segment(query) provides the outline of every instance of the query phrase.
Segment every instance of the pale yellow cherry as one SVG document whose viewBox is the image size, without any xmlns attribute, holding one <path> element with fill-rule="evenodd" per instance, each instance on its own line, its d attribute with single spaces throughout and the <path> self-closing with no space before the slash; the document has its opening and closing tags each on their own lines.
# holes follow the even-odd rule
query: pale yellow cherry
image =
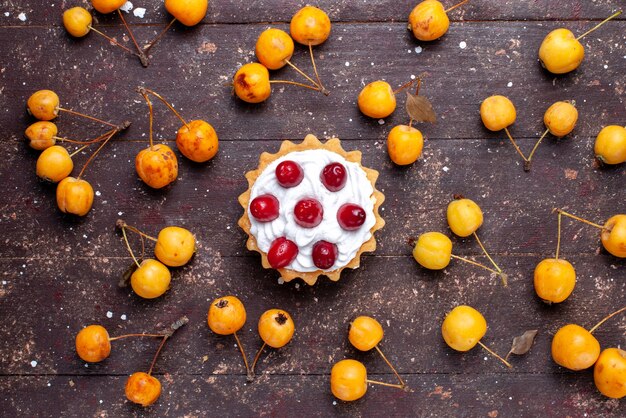
<svg viewBox="0 0 626 418">
<path fill-rule="evenodd" d="M 570 30 L 563 28 L 552 30 L 543 40 L 539 50 L 539 58 L 543 66 L 552 73 L 557 74 L 565 74 L 578 68 L 583 60 L 585 55 L 584 47 Z"/>
<path fill-rule="evenodd" d="M 456 199 L 450 202 L 447 209 L 447 220 L 450 228 L 455 235 L 462 237 L 466 237 L 472 235 L 483 223 L 483 213 L 480 207 L 473 201 L 464 197 L 463 199 Z"/>
<path fill-rule="evenodd" d="M 413 256 L 418 263 L 424 267 L 433 270 L 441 270 L 448 266 L 451 260 L 452 244 L 451 240 L 444 234 L 437 232 L 428 232 L 420 235 L 416 243 L 413 252 Z"/>
<path fill-rule="evenodd" d="M 420 156 L 422 152 L 424 141 L 422 133 L 417 129 L 407 125 L 396 125 L 390 132 L 387 139 L 387 146 L 389 155 L 392 161 L 398 165 L 409 165 L 415 162 Z"/>
</svg>

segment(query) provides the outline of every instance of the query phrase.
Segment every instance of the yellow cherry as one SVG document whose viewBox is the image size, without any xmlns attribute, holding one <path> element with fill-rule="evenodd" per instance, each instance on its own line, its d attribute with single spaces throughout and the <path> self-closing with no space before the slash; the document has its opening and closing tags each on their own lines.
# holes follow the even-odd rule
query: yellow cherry
<svg viewBox="0 0 626 418">
<path fill-rule="evenodd" d="M 269 28 L 260 34 L 257 40 L 255 50 L 257 58 L 261 64 L 271 70 L 276 70 L 284 67 L 291 58 L 294 51 L 294 43 L 292 38 L 284 31 L 274 28 Z"/>
<path fill-rule="evenodd" d="M 603 128 L 599 133 L 596 138 L 594 146 L 594 153 L 598 159 L 607 164 L 618 164 L 626 162 L 626 128 L 615 125 L 610 125 Z"/>
<path fill-rule="evenodd" d="M 423 41 L 430 41 L 438 39 L 446 33 L 449 27 L 449 19 L 442 3 L 436 0 L 425 0 L 418 4 L 411 12 L 409 16 L 409 27 L 417 39 Z"/>
<path fill-rule="evenodd" d="M 258 323 L 258 332 L 263 342 L 273 348 L 281 348 L 291 341 L 292 338 L 295 331 L 295 326 L 291 317 L 286 311 L 278 309 L 270 309 L 262 314 Z"/>
<path fill-rule="evenodd" d="M 359 316 L 352 321 L 350 325 L 348 337 L 351 344 L 360 351 L 368 351 L 377 346 L 385 335 L 381 324 L 373 318 L 366 316 Z"/>
<path fill-rule="evenodd" d="M 415 162 L 421 155 L 424 141 L 422 133 L 418 129 L 405 125 L 396 125 L 390 132 L 387 139 L 387 146 L 389 155 L 392 161 L 398 165 L 409 165 Z"/>
<path fill-rule="evenodd" d="M 55 183 L 60 181 L 67 177 L 72 171 L 74 166 L 72 159 L 67 150 L 63 146 L 55 145 L 44 150 L 37 159 L 36 168 L 37 176 L 47 181 Z"/>
<path fill-rule="evenodd" d="M 165 0 L 165 4 L 166 10 L 185 26 L 194 26 L 200 22 L 205 17 L 208 7 L 208 0 Z"/>
<path fill-rule="evenodd" d="M 39 90 L 32 94 L 27 101 L 27 108 L 30 114 L 39 120 L 48 121 L 53 119 L 58 116 L 60 100 L 57 94 L 50 90 Z"/>
<path fill-rule="evenodd" d="M 58 132 L 57 126 L 53 123 L 48 121 L 39 121 L 30 125 L 25 131 L 25 135 L 29 142 L 30 147 L 36 150 L 44 150 L 56 144 L 56 136 Z"/>
<path fill-rule="evenodd" d="M 213 127 L 208 123 L 202 120 L 194 120 L 183 126 L 177 132 L 176 143 L 179 150 L 185 157 L 195 162 L 205 162 L 211 159 L 217 154 L 219 146 L 217 133 Z"/>
<path fill-rule="evenodd" d="M 146 148 L 138 153 L 135 160 L 135 165 L 136 171 L 140 178 L 149 186 L 156 189 L 162 188 L 175 181 L 178 175 L 178 166 L 176 156 L 170 147 L 164 144 L 159 144 Z"/>
<path fill-rule="evenodd" d="M 144 372 L 134 372 L 128 379 L 125 386 L 125 392 L 127 399 L 134 403 L 138 404 L 144 407 L 154 404 L 160 396 L 161 392 L 161 385 L 158 379 Z"/>
<path fill-rule="evenodd" d="M 164 294 L 170 288 L 171 275 L 170 271 L 165 265 L 158 261 L 153 259 L 145 259 L 131 276 L 131 285 L 135 293 L 141 297 L 147 299 L 151 299 L 156 298 Z"/>
<path fill-rule="evenodd" d="M 192 257 L 196 250 L 194 235 L 189 230 L 179 227 L 171 226 L 162 229 L 158 235 L 155 247 L 155 255 L 159 261 L 168 266 L 173 267 L 178 267 L 186 264 Z"/>
<path fill-rule="evenodd" d="M 330 34 L 331 28 L 331 23 L 327 14 L 321 9 L 311 6 L 305 6 L 297 12 L 292 18 L 290 24 L 290 33 L 292 38 L 297 42 L 304 45 L 318 45 L 326 41 Z"/>
<path fill-rule="evenodd" d="M 570 370 L 582 370 L 591 367 L 596 361 L 600 354 L 600 345 L 597 339 L 591 333 L 581 326 L 573 324 L 568 324 L 559 329 L 553 338 L 551 346 L 552 357 L 556 363 Z"/>
<path fill-rule="evenodd" d="M 568 135 L 574 128 L 578 119 L 578 112 L 575 106 L 568 102 L 562 100 L 551 105 L 546 111 L 544 115 L 544 124 L 551 134 L 557 137 L 562 137 Z"/>
<path fill-rule="evenodd" d="M 211 330 L 217 334 L 222 335 L 230 335 L 235 333 L 242 328 L 246 321 L 246 310 L 241 300 L 234 296 L 227 296 L 214 300 L 211 304 L 207 316 L 207 323 Z"/>
<path fill-rule="evenodd" d="M 599 391 L 604 395 L 611 398 L 620 399 L 626 396 L 626 351 L 616 348 L 610 348 L 603 350 L 595 364 L 594 371 L 594 378 L 595 384 Z"/>
<path fill-rule="evenodd" d="M 94 192 L 90 183 L 82 179 L 78 179 L 73 177 L 66 177 L 58 184 L 56 192 L 56 199 L 58 207 L 63 213 L 67 213 L 79 216 L 85 216 L 90 210 L 93 204 L 94 196 Z"/>
<path fill-rule="evenodd" d="M 365 366 L 360 361 L 349 359 L 345 359 L 338 362 L 332 367 L 330 381 L 332 394 L 337 398 L 343 401 L 353 401 L 359 399 L 364 396 L 367 390 L 367 374 Z"/>
<path fill-rule="evenodd" d="M 271 93 L 271 85 L 269 79 L 269 72 L 267 68 L 261 64 L 257 63 L 249 63 L 242 66 L 236 73 L 233 80 L 235 93 L 241 100 L 250 103 L 259 103 L 268 99 Z"/>
<path fill-rule="evenodd" d="M 614 256 L 621 258 L 626 258 L 626 214 L 618 214 L 608 219 L 603 228 L 601 234 L 601 241 L 605 249 Z"/>
<path fill-rule="evenodd" d="M 585 54 L 584 47 L 576 38 L 570 30 L 563 28 L 559 28 L 549 33 L 542 42 L 539 51 L 539 58 L 544 68 L 555 74 L 563 74 L 574 70 L 579 67 L 584 58 Z"/>
<path fill-rule="evenodd" d="M 93 363 L 102 361 L 110 355 L 111 349 L 111 345 L 108 332 L 105 328 L 99 325 L 89 325 L 81 330 L 77 335 L 75 340 L 76 352 L 82 360 Z"/>
<path fill-rule="evenodd" d="M 84 7 L 74 7 L 67 10 L 63 13 L 63 23 L 65 28 L 69 34 L 75 37 L 82 37 L 88 34 L 91 28 L 90 27 L 92 23 L 92 16 Z"/>
<path fill-rule="evenodd" d="M 499 95 L 495 95 L 487 98 L 482 102 L 480 109 L 481 118 L 486 128 L 492 131 L 499 131 L 506 128 L 514 123 L 516 119 L 516 110 L 512 102 L 507 97 Z"/>
<path fill-rule="evenodd" d="M 442 325 L 442 335 L 447 345 L 457 351 L 465 352 L 476 346 L 485 334 L 487 329 L 487 324 L 485 319 L 481 313 L 472 307 L 464 305 L 461 305 L 454 308 L 445 318 Z"/>
<path fill-rule="evenodd" d="M 396 107 L 396 100 L 394 92 L 390 85 L 386 81 L 378 80 L 367 85 L 363 88 L 358 97 L 358 106 L 362 113 L 369 117 L 377 119 L 385 118 L 393 113 Z"/>
<path fill-rule="evenodd" d="M 454 200 L 448 205 L 447 212 L 447 219 L 449 226 L 453 233 L 461 237 L 466 237 L 473 234 L 483 223 L 483 214 L 481 208 L 473 201 L 465 198 Z"/>
<path fill-rule="evenodd" d="M 452 242 L 446 235 L 438 232 L 429 232 L 421 235 L 415 245 L 413 252 L 413 256 L 418 263 L 424 267 L 433 270 L 440 270 L 445 268 L 451 262 Z"/>
<path fill-rule="evenodd" d="M 101 13 L 106 14 L 113 12 L 120 8 L 127 0 L 91 0 L 92 5 L 97 11 Z"/>
<path fill-rule="evenodd" d="M 547 258 L 541 261 L 536 267 L 534 273 L 534 287 L 537 294 L 543 301 L 550 303 L 560 303 L 567 299 L 573 291 L 576 283 L 576 275 L 574 267 L 567 260 Z"/>
</svg>

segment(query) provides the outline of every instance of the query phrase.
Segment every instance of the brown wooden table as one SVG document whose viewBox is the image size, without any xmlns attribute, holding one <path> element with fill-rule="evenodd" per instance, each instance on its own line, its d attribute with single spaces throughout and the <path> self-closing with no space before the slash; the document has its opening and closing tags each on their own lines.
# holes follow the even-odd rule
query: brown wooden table
<svg viewBox="0 0 626 418">
<path fill-rule="evenodd" d="M 625 212 L 625 166 L 601 167 L 593 160 L 593 140 L 603 125 L 626 123 L 626 22 L 621 17 L 584 40 L 587 56 L 577 72 L 554 77 L 540 67 L 536 54 L 541 40 L 552 29 L 565 26 L 580 34 L 626 3 L 618 0 L 533 1 L 529 2 L 475 0 L 453 12 L 449 33 L 435 43 L 417 43 L 404 26 L 413 3 L 394 0 L 318 1 L 333 20 L 332 36 L 316 50 L 329 97 L 289 86 L 276 88 L 267 103 L 250 106 L 231 96 L 227 83 L 239 65 L 254 60 L 255 37 L 270 24 L 285 29 L 300 4 L 283 0 L 238 1 L 214 0 L 202 25 L 189 29 L 176 25 L 153 51 L 148 69 L 93 34 L 78 40 L 69 37 L 61 25 L 62 10 L 87 1 L 0 1 L 0 120 L 3 142 L 0 261 L 0 416 L 253 416 L 626 416 L 625 404 L 599 395 L 590 370 L 574 373 L 557 366 L 550 357 L 550 340 L 558 327 L 571 322 L 589 327 L 625 302 L 625 263 L 602 250 L 596 229 L 565 220 L 562 255 L 574 264 L 579 280 L 571 299 L 557 306 L 546 306 L 534 294 L 531 274 L 540 259 L 554 255 L 557 219 L 550 211 L 557 206 L 601 223 L 613 214 Z M 244 249 L 245 235 L 235 224 L 242 213 L 236 197 L 247 188 L 243 173 L 256 167 L 260 152 L 275 152 L 283 139 L 301 140 L 307 133 L 343 139 L 344 148 L 362 150 L 364 164 L 380 171 L 379 188 L 387 195 L 382 213 L 388 225 L 378 234 L 379 248 L 356 271 L 346 271 L 338 284 L 322 280 L 312 288 L 300 282 L 279 285 L 277 273 L 263 270 L 258 256 Z M 55 205 L 55 186 L 40 182 L 34 173 L 37 154 L 25 144 L 22 132 L 32 120 L 24 111 L 27 97 L 42 87 L 58 91 L 62 105 L 113 121 L 132 120 L 131 128 L 108 145 L 86 174 L 97 193 L 92 211 L 82 219 L 62 215 Z M 194 164 L 180 156 L 179 180 L 164 190 L 150 190 L 136 176 L 132 160 L 147 142 L 147 109 L 134 87 L 149 86 L 171 100 L 186 118 L 205 118 L 220 135 L 220 154 L 208 164 Z M 144 301 L 116 282 L 130 261 L 114 222 L 120 217 L 154 235 L 165 225 L 181 225 L 195 232 L 200 246 L 192 264 L 174 271 L 172 289 L 158 300 Z M 444 208 L 457 192 L 478 201 L 486 215 L 479 234 L 510 278 L 508 289 L 481 270 L 454 261 L 444 272 L 429 272 L 415 264 L 408 241 L 427 230 L 447 231 Z M 426 72 L 421 93 L 431 98 L 440 120 L 435 125 L 419 125 L 427 140 L 422 158 L 411 167 L 399 168 L 389 161 L 384 140 L 392 125 L 406 122 L 402 98 L 397 112 L 382 123 L 361 116 L 355 102 L 362 85 L 381 78 L 396 86 Z M 164 388 L 158 403 L 145 411 L 125 400 L 123 387 L 129 373 L 147 369 L 157 343 L 152 340 L 117 342 L 106 362 L 87 365 L 74 354 L 74 336 L 86 324 L 101 323 L 113 334 L 148 332 L 185 314 L 192 321 L 167 343 L 155 371 Z M 233 293 L 245 302 L 249 319 L 240 336 L 250 355 L 260 346 L 255 322 L 264 310 L 277 306 L 292 313 L 298 329 L 291 345 L 263 356 L 256 382 L 249 384 L 232 338 L 212 335 L 205 322 L 210 300 Z M 409 392 L 372 386 L 364 398 L 351 404 L 336 401 L 328 389 L 331 364 L 346 357 L 364 361 L 372 378 L 393 382 L 393 376 L 376 353 L 358 353 L 347 343 L 347 323 L 359 313 L 379 318 L 387 331 L 381 346 L 409 384 Z M 549 136 L 538 152 L 532 171 L 528 174 L 503 134 L 484 130 L 478 112 L 480 101 L 493 93 L 508 95 L 517 106 L 518 118 L 511 131 L 527 154 L 543 128 L 543 113 L 554 100 L 575 100 L 581 116 L 575 132 L 560 142 Z M 479 308 L 490 325 L 483 342 L 505 354 L 513 337 L 530 328 L 540 330 L 530 354 L 512 358 L 512 371 L 478 348 L 464 354 L 451 351 L 441 339 L 440 326 L 445 313 L 460 303 Z M 125 15 L 139 39 L 148 40 L 169 20 L 160 1 L 135 1 L 135 6 L 147 8 L 144 18 Z M 626 317 L 612 319 L 596 333 L 603 347 L 625 345 Z M 90 138 L 99 127 L 63 114 L 57 121 L 63 136 Z M 157 105 L 156 138 L 172 145 L 179 121 Z M 122 41 L 126 35 L 118 17 L 97 15 L 96 26 Z M 456 254 L 480 258 L 480 250 L 473 240 L 453 239 Z M 298 46 L 293 61 L 309 70 L 307 50 Z M 282 69 L 275 77 L 298 80 L 294 72 Z M 74 157 L 80 168 L 89 154 Z"/>
</svg>

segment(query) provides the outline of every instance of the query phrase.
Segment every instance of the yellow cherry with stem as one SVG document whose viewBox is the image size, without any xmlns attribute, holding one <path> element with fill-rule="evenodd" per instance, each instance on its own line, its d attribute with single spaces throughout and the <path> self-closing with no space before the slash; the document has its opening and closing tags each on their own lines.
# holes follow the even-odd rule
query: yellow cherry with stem
<svg viewBox="0 0 626 418">
<path fill-rule="evenodd" d="M 544 122 L 546 129 L 534 146 L 525 163 L 524 167 L 525 171 L 530 171 L 531 160 L 540 144 L 546 135 L 550 133 L 558 138 L 562 138 L 572 132 L 578 119 L 578 112 L 573 103 L 566 101 L 559 101 L 551 105 L 546 111 L 544 115 Z"/>
<path fill-rule="evenodd" d="M 203 120 L 194 120 L 187 122 L 173 106 L 163 97 L 158 93 L 145 87 L 138 87 L 138 91 L 142 94 L 150 94 L 159 99 L 184 125 L 178 130 L 176 140 L 177 147 L 182 154 L 189 159 L 195 162 L 205 162 L 211 159 L 217 154 L 219 146 L 218 136 L 214 128 L 208 123 Z"/>
<path fill-rule="evenodd" d="M 214 300 L 210 305 L 207 316 L 207 322 L 210 329 L 216 334 L 225 336 L 229 335 L 233 335 L 236 341 L 242 356 L 248 377 L 248 379 L 252 379 L 252 375 L 244 349 L 236 333 L 242 328 L 246 321 L 246 310 L 241 300 L 234 296 L 226 296 Z"/>
<path fill-rule="evenodd" d="M 327 95 L 327 91 L 324 87 L 318 72 L 313 52 L 313 46 L 319 45 L 323 43 L 328 39 L 331 29 L 331 23 L 327 14 L 321 9 L 311 6 L 305 6 L 294 14 L 290 22 L 290 33 L 292 38 L 297 42 L 308 47 L 312 65 L 317 82 L 316 84 L 323 93 Z"/>
<path fill-rule="evenodd" d="M 626 162 L 626 128 L 621 126 L 613 125 L 609 125 L 602 129 L 597 136 L 594 145 L 594 153 L 597 159 L 603 163 L 612 165 Z"/>
<path fill-rule="evenodd" d="M 270 80 L 268 70 L 264 65 L 257 63 L 248 63 L 239 68 L 235 74 L 233 80 L 234 93 L 243 101 L 254 104 L 262 102 L 266 100 L 271 96 L 271 84 L 288 84 L 297 86 L 312 90 L 319 91 L 319 86 L 313 86 L 297 82 L 286 80 Z"/>
<path fill-rule="evenodd" d="M 255 371 L 255 367 L 265 347 L 269 346 L 276 349 L 281 348 L 290 342 L 295 331 L 295 326 L 292 318 L 286 311 L 278 309 L 271 309 L 264 312 L 261 316 L 258 323 L 258 331 L 260 336 L 263 341 L 263 344 L 256 354 L 252 363 L 248 377 L 249 381 L 253 379 Z"/>
<path fill-rule="evenodd" d="M 392 161 L 398 165 L 408 165 L 414 163 L 420 156 L 422 152 L 424 141 L 422 133 L 417 129 L 412 126 L 414 120 L 410 118 L 408 125 L 396 125 L 389 133 L 387 139 L 387 145 L 388 153 Z M 421 84 L 421 78 L 417 78 L 416 96 L 418 95 Z"/>
<path fill-rule="evenodd" d="M 412 253 L 415 260 L 424 267 L 431 270 L 442 270 L 448 266 L 452 258 L 481 268 L 500 276 L 504 285 L 507 286 L 507 277 L 505 273 L 490 268 L 477 262 L 452 254 L 452 242 L 447 236 L 439 232 L 428 232 L 420 235 L 414 246 L 413 253 Z"/>
<path fill-rule="evenodd" d="M 497 131 L 504 130 L 508 138 L 517 152 L 526 164 L 527 159 L 511 135 L 508 128 L 510 126 L 516 121 L 516 110 L 514 105 L 507 97 L 500 95 L 494 95 L 487 98 L 481 103 L 480 110 L 480 114 L 484 125 L 488 130 L 496 132 Z"/>
<path fill-rule="evenodd" d="M 161 383 L 152 374 L 156 362 L 167 340 L 172 337 L 175 331 L 189 322 L 188 317 L 184 316 L 171 325 L 164 333 L 160 344 L 153 358 L 149 369 L 147 373 L 143 372 L 136 372 L 129 376 L 125 386 L 125 394 L 127 399 L 144 407 L 151 405 L 157 401 L 161 393 Z"/>
<path fill-rule="evenodd" d="M 409 20 L 408 29 L 412 31 L 414 35 L 418 40 L 425 41 L 432 41 L 438 39 L 446 33 L 449 27 L 449 20 L 447 13 L 467 3 L 470 0 L 464 0 L 449 8 L 445 9 L 442 3 L 436 0 L 424 0 L 414 7 L 409 16 Z"/>
<path fill-rule="evenodd" d="M 552 340 L 551 347 L 551 353 L 554 361 L 561 366 L 574 371 L 586 369 L 595 364 L 601 352 L 600 344 L 593 334 L 596 330 L 609 319 L 625 311 L 626 311 L 626 306 L 608 315 L 589 330 L 575 324 L 568 324 L 560 328 L 555 334 Z"/>
<path fill-rule="evenodd" d="M 626 214 L 617 214 L 608 219 L 603 226 L 579 217 L 556 207 L 553 211 L 601 230 L 600 238 L 603 245 L 606 250 L 613 255 L 620 258 L 626 258 Z"/>
<path fill-rule="evenodd" d="M 577 69 L 583 61 L 585 53 L 583 45 L 580 43 L 580 39 L 591 33 L 609 21 L 620 15 L 622 12 L 618 11 L 586 32 L 576 38 L 570 30 L 563 28 L 559 28 L 552 31 L 544 38 L 539 49 L 539 58 L 542 66 L 552 73 L 557 74 L 563 74 Z"/>
<path fill-rule="evenodd" d="M 149 112 L 149 147 L 140 151 L 135 158 L 135 165 L 136 171 L 142 181 L 152 188 L 159 189 L 164 187 L 175 181 L 178 175 L 178 164 L 176 156 L 170 147 L 164 144 L 160 144 L 154 145 L 153 138 L 153 106 L 147 92 L 139 89 L 139 93 L 143 96 L 148 106 Z"/>
<path fill-rule="evenodd" d="M 334 364 L 331 370 L 330 381 L 331 391 L 334 396 L 340 400 L 348 402 L 357 400 L 364 396 L 367 391 L 368 384 L 373 384 L 401 389 L 404 389 L 404 386 L 397 384 L 392 384 L 368 379 L 366 369 L 362 362 L 351 359 L 344 359 Z"/>
<path fill-rule="evenodd" d="M 25 136 L 29 141 L 29 146 L 34 149 L 42 151 L 55 145 L 57 141 L 85 145 L 100 142 L 105 139 L 108 133 L 103 134 L 93 139 L 87 140 L 75 140 L 57 136 L 58 132 L 58 128 L 53 122 L 45 121 L 39 121 L 30 125 L 25 131 Z"/>
<path fill-rule="evenodd" d="M 384 361 L 390 367 L 403 388 L 406 384 L 394 367 L 383 353 L 379 346 L 379 344 L 383 337 L 384 333 L 382 326 L 376 319 L 368 316 L 359 316 L 350 323 L 348 338 L 351 344 L 360 351 L 369 351 L 374 347 Z"/>
<path fill-rule="evenodd" d="M 255 53 L 259 62 L 270 70 L 277 70 L 287 65 L 294 69 L 299 74 L 326 95 L 330 93 L 294 64 L 290 60 L 294 51 L 294 42 L 290 35 L 280 29 L 270 28 L 261 33 L 257 40 L 255 48 Z"/>
<path fill-rule="evenodd" d="M 511 369 L 511 364 L 493 351 L 480 341 L 485 334 L 487 329 L 487 323 L 484 317 L 478 310 L 466 305 L 461 305 L 456 307 L 447 314 L 443 322 L 441 331 L 446 344 L 456 351 L 465 352 L 470 350 L 478 344 L 490 354 L 502 362 Z"/>
<path fill-rule="evenodd" d="M 412 86 L 416 82 L 421 83 L 420 78 L 407 82 L 398 89 L 393 90 L 390 84 L 382 80 L 378 80 L 370 83 L 363 88 L 359 94 L 357 104 L 361 112 L 367 116 L 376 119 L 384 118 L 392 114 L 396 108 L 396 99 L 395 95 L 404 90 Z"/>
</svg>

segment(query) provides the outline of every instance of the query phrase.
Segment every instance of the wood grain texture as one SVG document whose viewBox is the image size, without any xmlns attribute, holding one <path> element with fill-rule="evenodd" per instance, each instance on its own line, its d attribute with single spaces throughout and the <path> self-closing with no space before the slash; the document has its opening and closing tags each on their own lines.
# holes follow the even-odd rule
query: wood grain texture
<svg viewBox="0 0 626 418">
<path fill-rule="evenodd" d="M 560 326 L 570 322 L 589 327 L 626 301 L 625 263 L 601 249 L 597 229 L 564 220 L 562 255 L 575 266 L 579 282 L 570 300 L 550 307 L 538 300 L 531 284 L 536 262 L 554 255 L 557 217 L 550 212 L 556 205 L 600 223 L 613 214 L 625 212 L 625 166 L 601 167 L 592 159 L 593 140 L 606 124 L 623 124 L 626 119 L 626 22 L 621 18 L 584 40 L 587 54 L 580 70 L 556 78 L 540 68 L 536 52 L 545 33 L 565 25 L 580 34 L 623 4 L 618 1 L 538 1 L 524 2 L 473 0 L 453 14 L 450 32 L 438 42 L 418 44 L 406 30 L 404 22 L 413 3 L 388 0 L 318 2 L 337 23 L 328 42 L 316 49 L 323 79 L 332 92 L 329 98 L 289 86 L 275 89 L 269 102 L 251 107 L 231 96 L 227 85 L 238 65 L 252 61 L 255 39 L 268 24 L 241 24 L 289 20 L 296 7 L 288 1 L 212 1 L 205 23 L 191 30 L 176 26 L 154 50 L 148 69 L 92 34 L 81 40 L 70 39 L 60 25 L 60 10 L 82 2 L 0 1 L 0 117 L 5 155 L 0 171 L 3 184 L 0 203 L 0 411 L 7 416 L 260 416 L 574 416 L 622 417 L 626 414 L 624 403 L 602 397 L 595 388 L 591 371 L 573 373 L 556 366 L 549 356 L 551 337 Z M 345 149 L 363 151 L 363 164 L 380 171 L 379 186 L 386 196 L 382 214 L 388 224 L 378 234 L 379 249 L 335 284 L 323 279 L 313 288 L 298 282 L 279 284 L 277 273 L 261 269 L 259 257 L 245 250 L 245 236 L 235 224 L 241 213 L 236 197 L 246 189 L 245 172 L 256 167 L 261 151 L 275 152 L 283 139 L 301 140 L 308 132 L 323 138 L 339 136 Z M 23 109 L 29 94 L 43 87 L 58 91 L 62 105 L 119 122 L 128 118 L 134 125 L 105 149 L 85 175 L 97 192 L 92 212 L 81 220 L 62 215 L 55 206 L 55 186 L 40 182 L 33 172 L 37 155 L 24 144 L 23 131 L 32 120 Z M 188 118 L 203 118 L 215 126 L 221 140 L 218 156 L 208 164 L 192 164 L 179 154 L 180 178 L 160 192 L 147 188 L 136 176 L 132 160 L 147 142 L 147 108 L 134 88 L 143 84 L 165 95 Z M 165 225 L 183 225 L 197 234 L 198 252 L 188 266 L 174 270 L 172 288 L 157 301 L 140 300 L 129 288 L 117 288 L 118 276 L 131 263 L 114 222 L 120 217 L 154 235 Z M 444 272 L 428 272 L 413 262 L 409 241 L 429 229 L 448 232 L 444 209 L 455 193 L 477 200 L 486 214 L 479 235 L 510 278 L 508 289 L 480 269 L 454 261 Z M 425 72 L 422 93 L 432 100 L 440 122 L 419 127 L 427 138 L 423 157 L 411 167 L 397 168 L 387 157 L 385 138 L 392 125 L 406 122 L 401 98 L 397 112 L 382 123 L 362 117 L 354 102 L 363 85 L 380 77 L 397 86 Z M 153 331 L 183 315 L 192 320 L 167 343 L 155 370 L 165 389 L 154 407 L 144 411 L 124 401 L 123 388 L 127 374 L 147 369 L 157 341 L 115 341 L 110 359 L 87 367 L 74 353 L 74 336 L 85 324 L 102 323 L 113 334 Z M 263 310 L 281 306 L 293 315 L 297 329 L 295 339 L 282 350 L 265 350 L 256 382 L 247 385 L 243 365 L 232 338 L 212 335 L 205 322 L 210 301 L 225 294 L 237 294 L 245 303 L 249 318 L 240 336 L 250 356 L 260 345 L 255 322 Z M 408 392 L 372 386 L 364 399 L 347 405 L 334 399 L 329 390 L 329 371 L 334 362 L 347 357 L 363 360 L 371 377 L 390 382 L 394 377 L 376 353 L 360 353 L 350 347 L 346 337 L 348 322 L 361 313 L 380 319 L 386 331 L 381 347 L 411 387 Z M 503 135 L 484 130 L 478 112 L 481 100 L 494 93 L 506 94 L 517 106 L 518 118 L 511 131 L 527 153 L 543 129 L 543 111 L 555 100 L 575 100 L 581 116 L 575 131 L 563 140 L 548 138 L 538 150 L 531 173 L 524 173 L 519 158 Z M 463 355 L 447 348 L 439 333 L 444 314 L 460 303 L 478 307 L 490 325 L 483 341 L 499 353 L 506 353 L 513 337 L 535 327 L 540 331 L 530 354 L 513 358 L 511 371 L 477 348 Z M 127 16 L 140 39 L 150 39 L 167 19 L 160 2 L 134 4 L 148 9 L 144 19 Z M 613 319 L 596 332 L 603 347 L 626 345 L 626 316 Z M 57 119 L 61 134 L 74 138 L 92 138 L 97 127 L 65 115 Z M 156 138 L 173 146 L 178 120 L 157 104 Z M 474 240 L 454 238 L 454 253 L 484 261 Z M 117 18 L 97 16 L 104 31 L 122 40 L 125 34 Z M 298 46 L 293 61 L 309 70 L 307 52 Z M 272 77 L 298 80 L 291 70 L 280 70 Z M 77 172 L 89 155 L 84 152 L 75 157 Z M 28 17 L 25 23 L 16 18 L 21 11 Z"/>
</svg>

